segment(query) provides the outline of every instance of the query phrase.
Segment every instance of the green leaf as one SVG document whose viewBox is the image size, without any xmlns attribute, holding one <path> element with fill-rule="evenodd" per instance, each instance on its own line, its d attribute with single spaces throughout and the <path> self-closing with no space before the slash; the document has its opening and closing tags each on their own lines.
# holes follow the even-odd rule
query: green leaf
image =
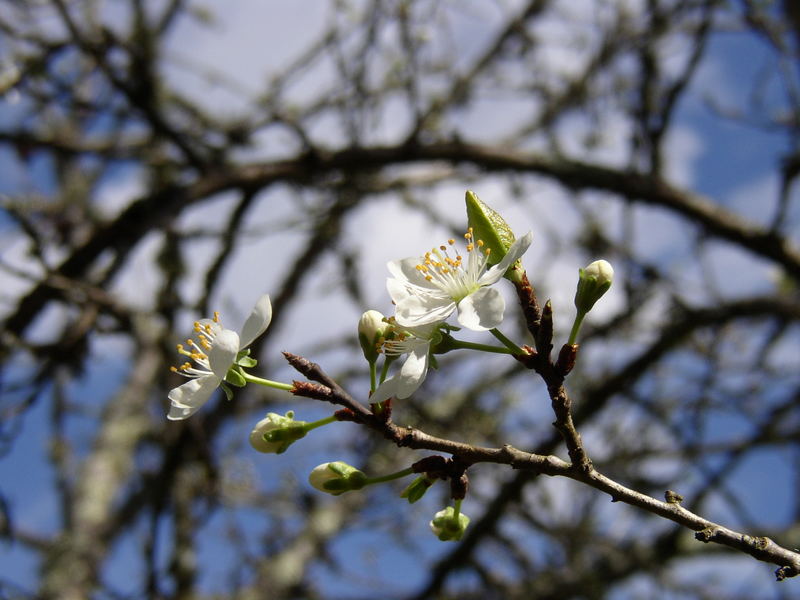
<svg viewBox="0 0 800 600">
<path fill-rule="evenodd" d="M 227 373 L 225 379 L 226 382 L 236 387 L 243 387 L 246 385 L 246 381 L 243 375 L 239 369 L 241 368 L 233 366 Z"/>
<path fill-rule="evenodd" d="M 258 361 L 248 356 L 244 356 L 237 359 L 236 364 L 244 368 L 252 368 L 258 365 Z"/>
<path fill-rule="evenodd" d="M 499 263 L 506 254 L 515 240 L 514 234 L 507 222 L 497 212 L 480 200 L 474 192 L 466 191 L 466 203 L 468 223 L 473 230 L 473 237 L 474 241 L 483 240 L 485 248 L 492 249 L 487 260 L 490 265 Z"/>
</svg>

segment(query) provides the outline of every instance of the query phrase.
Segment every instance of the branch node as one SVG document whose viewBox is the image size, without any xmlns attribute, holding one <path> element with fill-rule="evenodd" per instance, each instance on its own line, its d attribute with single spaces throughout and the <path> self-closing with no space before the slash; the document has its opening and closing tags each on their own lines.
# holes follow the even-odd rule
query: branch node
<svg viewBox="0 0 800 600">
<path fill-rule="evenodd" d="M 719 527 L 709 526 L 695 533 L 695 539 L 704 543 L 708 543 L 714 539 Z"/>
<path fill-rule="evenodd" d="M 669 504 L 674 504 L 676 505 L 681 503 L 685 499 L 682 495 L 672 490 L 668 490 L 664 492 L 665 501 Z"/>
</svg>

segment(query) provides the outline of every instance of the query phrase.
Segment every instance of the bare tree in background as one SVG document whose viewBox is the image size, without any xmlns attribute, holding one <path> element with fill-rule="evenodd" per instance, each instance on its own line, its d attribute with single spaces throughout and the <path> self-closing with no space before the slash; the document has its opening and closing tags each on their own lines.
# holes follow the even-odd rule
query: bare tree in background
<svg viewBox="0 0 800 600">
<path fill-rule="evenodd" d="M 0 567 L 0 596 L 17 598 L 439 598 L 770 597 L 796 597 L 800 538 L 800 322 L 797 176 L 800 171 L 800 11 L 796 2 L 691 0 L 478 2 L 336 1 L 324 6 L 324 27 L 279 69 L 241 89 L 230 75 L 193 62 L 192 49 L 170 45 L 182 27 L 214 24 L 214 17 L 187 0 L 5 1 L 0 7 L 3 107 L 0 141 L 6 181 L 3 203 L 3 304 L 0 448 L 18 474 L 0 481 L 3 548 L 39 559 L 39 581 L 32 585 Z M 368 427 L 339 422 L 277 457 L 255 455 L 241 435 L 268 410 L 325 411 L 330 405 L 244 388 L 231 403 L 220 398 L 184 423 L 165 420 L 175 342 L 186 336 L 186 319 L 209 314 L 210 299 L 230 296 L 226 271 L 250 260 L 252 277 L 270 277 L 275 319 L 253 350 L 266 370 L 287 372 L 279 350 L 300 353 L 317 363 L 360 403 L 367 370 L 354 336 L 298 339 L 296 347 L 277 347 L 271 340 L 303 316 L 293 308 L 327 284 L 360 314 L 385 282 L 363 276 L 366 248 L 347 233 L 363 211 L 390 204 L 458 233 L 466 219 L 429 201 L 446 190 L 480 189 L 489 183 L 504 190 L 506 204 L 532 215 L 537 255 L 524 261 L 541 305 L 552 295 L 555 315 L 570 314 L 577 268 L 600 256 L 616 265 L 620 304 L 608 318 L 585 325 L 576 368 L 567 379 L 572 419 L 597 472 L 653 500 L 674 489 L 684 500 L 629 506 L 632 497 L 568 465 L 569 432 L 556 430 L 545 383 L 522 361 L 485 362 L 466 353 L 443 356 L 440 369 L 412 398 L 395 403 L 394 421 L 444 441 L 468 443 L 478 463 L 470 469 L 470 526 L 460 543 L 439 544 L 426 524 L 448 499 L 447 485 L 435 486 L 421 503 L 409 507 L 390 484 L 332 499 L 305 486 L 307 455 L 348 460 L 371 474 L 400 469 L 430 453 L 400 448 Z M 783 137 L 784 153 L 770 158 L 774 190 L 745 208 L 722 191 L 688 188 L 673 171 L 681 108 L 703 104 L 708 129 L 734 127 L 743 148 L 767 135 Z M 758 46 L 767 58 L 738 104 L 699 85 L 713 44 L 726 36 Z M 46 488 L 21 499 L 16 491 L 30 470 L 14 449 L 33 437 L 47 449 Z M 216 93 L 238 98 L 243 109 L 227 115 L 210 109 L 184 87 L 189 71 Z M 120 174 L 134 174 L 140 193 L 121 208 L 105 205 Z M 41 528 L 17 517 L 42 496 L 53 498 L 57 513 Z M 289 239 L 280 257 L 240 253 L 251 240 Z M 507 307 L 507 332 L 536 346 L 516 307 Z M 558 467 L 534 469 L 504 444 L 526 454 L 562 457 Z M 664 232 L 642 229 L 641 222 L 660 222 L 673 238 L 655 254 L 646 242 Z M 684 510 L 753 537 L 720 540 L 728 534 L 683 515 Z M 134 295 L 117 283 L 139 275 L 158 283 Z M 481 120 L 493 111 L 514 113 L 513 126 L 489 127 Z M 97 363 L 114 366 L 100 384 L 81 386 Z M 780 511 L 751 502 L 754 487 L 780 500 Z M 574 261 L 568 282 L 554 270 L 559 261 Z M 144 275 L 131 264 L 142 253 L 152 255 Z M 200 286 L 185 284 L 190 269 L 201 269 Z M 280 219 L 254 220 L 268 206 Z M 213 214 L 198 228 L 187 216 Z M 264 39 L 264 61 L 279 43 Z M 381 221 L 386 237 L 404 235 Z M 567 332 L 555 331 L 556 351 Z"/>
</svg>

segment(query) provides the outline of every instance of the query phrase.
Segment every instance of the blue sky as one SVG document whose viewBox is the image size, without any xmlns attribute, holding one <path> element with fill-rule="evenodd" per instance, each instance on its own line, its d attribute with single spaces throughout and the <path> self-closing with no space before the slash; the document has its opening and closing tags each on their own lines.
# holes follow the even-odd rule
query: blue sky
<svg viewBox="0 0 800 600">
<path fill-rule="evenodd" d="M 789 145 L 783 134 L 764 131 L 715 116 L 704 100 L 710 95 L 734 107 L 746 104 L 749 90 L 738 82 L 751 81 L 770 59 L 763 42 L 745 34 L 733 33 L 714 37 L 706 64 L 678 114 L 677 135 L 670 143 L 670 159 L 687 186 L 746 216 L 769 214 L 770 196 L 746 196 L 747 190 L 771 189 L 776 159 Z M 257 5 L 243 2 L 223 16 L 223 24 L 206 35 L 215 43 L 186 58 L 206 60 L 243 83 L 281 65 L 291 53 L 297 29 L 309 40 L 320 25 L 325 11 L 295 11 L 275 2 L 268 6 L 273 18 L 263 21 L 268 33 L 245 27 Z M 46 534 L 54 531 L 58 509 L 49 491 L 52 473 L 47 465 L 48 421 L 47 404 L 42 397 L 24 418 L 22 431 L 11 452 L 0 458 L 0 482 L 14 482 L 0 485 L 19 524 Z M 400 255 L 414 254 L 429 244 L 430 224 L 420 215 L 409 216 L 401 203 L 393 200 L 363 206 L 350 224 L 352 244 L 370 249 L 364 258 L 369 300 L 386 313 L 391 308 L 384 290 L 385 262 Z M 754 515 L 767 515 L 764 523 L 780 525 L 784 520 L 793 481 L 791 467 L 782 452 L 758 452 L 738 469 L 731 482 Z M 264 240 L 253 238 L 240 245 L 217 302 L 229 310 L 231 323 L 247 310 L 252 300 L 279 281 L 289 264 L 283 264 L 268 276 L 254 281 L 252 257 L 285 255 L 301 246 L 302 239 L 288 234 Z M 349 332 L 358 315 L 337 290 L 329 296 L 319 293 L 328 282 L 316 280 L 307 301 L 293 310 L 282 329 L 270 350 L 297 345 L 297 340 L 321 330 L 328 336 Z M 355 530 L 334 545 L 334 555 L 367 554 L 403 567 L 394 574 L 384 573 L 398 592 L 415 590 L 423 582 L 425 561 L 450 549 L 433 543 L 422 543 L 421 555 L 382 548 L 380 532 Z M 114 340 L 97 340 L 97 354 L 105 354 L 72 386 L 74 395 L 101 398 L 124 377 L 126 362 L 113 357 Z M 0 150 L 0 192 L 50 191 L 50 165 L 39 157 L 22 166 L 6 150 Z M 125 297 L 155 284 L 151 267 L 158 240 L 156 235 L 135 252 L 125 275 L 115 285 L 115 291 Z M 280 467 L 254 459 L 255 469 L 260 478 L 274 477 L 278 470 L 302 474 L 327 457 L 325 444 L 332 434 L 319 432 L 306 455 L 288 455 Z M 0 544 L 0 574 L 27 589 L 36 586 L 36 563 L 27 552 Z M 458 185 L 442 185 L 432 194 L 431 205 L 449 224 L 460 222 L 463 192 Z M 122 207 L 141 188 L 138 171 L 122 167 L 108 184 L 107 202 Z M 573 253 L 559 258 L 547 285 L 562 306 L 568 306 L 574 288 L 562 282 L 580 266 Z M 232 200 L 225 197 L 188 213 L 181 219 L 181 226 L 189 229 L 207 224 L 226 211 Z M 656 259 L 671 245 L 677 263 L 691 259 L 689 247 L 677 246 L 669 225 L 657 231 L 662 247 L 645 235 L 643 253 L 652 251 Z M 252 214 L 248 223 L 254 227 L 279 217 L 296 217 L 285 193 L 271 190 L 277 202 Z M 116 550 L 106 575 L 122 582 L 137 548 L 131 538 Z M 722 410 L 709 421 L 709 436 L 746 433 L 748 425 Z M 321 569 L 332 590 L 359 595 L 370 580 L 351 580 Z M 488 127 L 505 123 L 511 118 L 490 101 L 484 101 L 480 113 L 467 115 Z M 768 272 L 754 268 L 737 281 L 733 291 L 770 288 Z M 519 230 L 538 226 L 530 213 L 508 203 L 507 219 Z M 237 558 L 210 544 L 204 545 L 199 558 L 219 566 Z M 3 261 L 24 264 L 23 250 L 11 237 L 0 243 Z M 504 184 L 498 177 L 479 180 L 476 186 L 483 199 L 501 196 Z M 203 85 L 176 69 L 167 73 L 188 92 L 203 96 Z M 204 259 L 210 255 L 210 249 L 197 245 L 197 270 L 186 279 L 185 290 L 197 289 Z M 198 30 L 188 27 L 179 29 L 172 51 L 185 54 Z M 400 223 L 403 234 L 389 239 L 380 231 L 370 231 L 370 224 L 381 221 Z M 641 211 L 641 225 L 670 223 L 670 218 L 656 208 Z M 222 570 L 213 565 L 203 576 L 208 589 L 223 589 Z M 246 108 L 222 93 L 204 99 L 215 106 L 230 104 L 231 113 Z M 718 264 L 750 264 L 748 258 L 722 248 Z M 207 524 L 208 539 L 217 539 L 226 524 L 220 515 Z M 594 315 L 600 320 L 614 314 L 614 291 Z M 0 125 L 8 125 L 20 107 L 0 104 Z M 224 440 L 248 432 L 249 420 L 233 425 Z M 69 430 L 82 439 L 89 421 L 72 420 Z M 481 22 L 464 18 L 464 31 L 479 37 Z M 301 97 L 323 81 L 298 83 L 295 93 Z M 274 362 L 272 378 L 291 377 L 288 369 Z M 563 332 L 571 317 L 567 308 L 561 312 L 557 323 Z M 277 52 L 253 51 L 267 37 Z M 342 364 L 347 358 L 330 352 L 326 366 Z M 558 205 L 557 193 L 541 200 L 539 206 Z M 303 406 L 301 418 L 311 420 L 318 410 Z M 427 520 L 422 515 L 415 527 L 426 536 Z M 408 510 L 407 505 L 395 497 L 396 511 Z M 425 506 L 432 515 L 440 496 Z M 0 211 L 4 233 L 12 229 Z M 771 567 L 746 563 L 757 572 Z M 444 238 L 447 230 L 440 227 L 435 239 Z M 331 134 L 322 122 L 319 135 Z M 196 316 L 186 312 L 187 325 Z M 564 229 L 574 226 L 566 219 Z M 23 377 L 23 365 L 16 374 Z"/>
</svg>

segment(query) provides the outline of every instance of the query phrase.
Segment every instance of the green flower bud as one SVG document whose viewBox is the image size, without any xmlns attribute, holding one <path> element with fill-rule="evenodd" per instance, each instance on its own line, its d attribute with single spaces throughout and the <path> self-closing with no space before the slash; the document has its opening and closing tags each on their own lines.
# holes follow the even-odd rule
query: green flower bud
<svg viewBox="0 0 800 600">
<path fill-rule="evenodd" d="M 471 230 L 474 240 L 482 240 L 485 248 L 491 249 L 488 255 L 488 264 L 493 265 L 499 263 L 507 253 L 516 238 L 510 227 L 500 214 L 480 200 L 474 192 L 466 191 L 466 204 L 468 225 Z M 518 260 L 507 270 L 505 276 L 513 281 L 520 275 L 521 264 Z"/>
<path fill-rule="evenodd" d="M 454 507 L 447 507 L 441 511 L 437 512 L 430 524 L 431 529 L 436 536 L 442 541 L 459 541 L 462 537 L 470 521 L 469 517 L 460 512 L 456 518 Z"/>
<path fill-rule="evenodd" d="M 579 269 L 579 279 L 574 302 L 579 314 L 583 315 L 589 312 L 594 305 L 605 293 L 611 286 L 614 272 L 612 266 L 606 260 L 597 260 L 588 265 L 585 269 Z"/>
<path fill-rule="evenodd" d="M 358 337 L 364 356 L 369 363 L 373 363 L 377 360 L 378 354 L 378 348 L 381 338 L 385 336 L 390 327 L 383 314 L 375 310 L 368 310 L 362 314 L 358 324 Z"/>
<path fill-rule="evenodd" d="M 334 495 L 339 495 L 347 491 L 362 489 L 366 484 L 367 478 L 365 474 L 359 470 L 341 461 L 320 464 L 314 468 L 309 476 L 309 483 L 315 488 L 321 491 Z"/>
<path fill-rule="evenodd" d="M 288 411 L 285 416 L 270 412 L 266 417 L 258 422 L 250 433 L 249 440 L 252 447 L 259 452 L 280 454 L 286 451 L 293 442 L 305 436 L 307 432 L 305 428 L 306 422 L 302 421 L 294 421 L 294 411 Z"/>
</svg>

